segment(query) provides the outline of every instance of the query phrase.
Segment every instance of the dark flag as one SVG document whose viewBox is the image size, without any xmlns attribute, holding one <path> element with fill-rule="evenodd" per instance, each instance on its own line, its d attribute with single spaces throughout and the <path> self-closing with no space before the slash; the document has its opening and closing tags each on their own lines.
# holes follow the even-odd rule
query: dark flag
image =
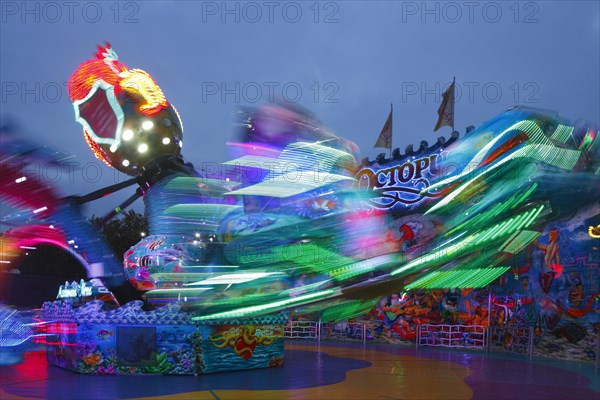
<svg viewBox="0 0 600 400">
<path fill-rule="evenodd" d="M 453 79 L 453 82 L 443 94 L 443 98 L 438 111 L 438 120 L 436 125 L 434 129 L 434 132 L 443 126 L 450 126 L 454 131 L 454 110 L 455 88 L 455 79 Z"/>
<path fill-rule="evenodd" d="M 393 105 L 391 110 L 378 138 L 376 144 L 375 142 L 374 148 L 385 148 L 391 150 L 392 146 L 392 125 Z"/>
</svg>

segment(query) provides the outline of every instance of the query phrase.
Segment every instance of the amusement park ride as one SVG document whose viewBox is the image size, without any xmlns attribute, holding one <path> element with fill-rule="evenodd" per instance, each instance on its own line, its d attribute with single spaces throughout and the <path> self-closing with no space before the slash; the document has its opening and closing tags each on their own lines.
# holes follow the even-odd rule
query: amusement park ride
<svg viewBox="0 0 600 400">
<path fill-rule="evenodd" d="M 47 242 L 73 250 L 68 243 L 78 243 L 77 254 L 91 278 L 97 278 L 112 292 L 122 307 L 105 311 L 98 299 L 76 308 L 68 301 L 49 302 L 42 308 L 57 346 L 48 347 L 50 362 L 81 372 L 110 373 L 199 373 L 282 364 L 282 327 L 291 311 L 296 316 L 315 315 L 324 320 L 342 320 L 369 312 L 380 297 L 400 288 L 484 287 L 510 269 L 512 259 L 532 243 L 550 222 L 597 204 L 600 184 L 600 146 L 596 128 L 588 124 L 573 125 L 554 113 L 518 107 L 505 111 L 458 139 L 440 140 L 434 145 L 359 164 L 357 145 L 333 134 L 310 113 L 291 105 L 271 105 L 246 114 L 241 140 L 233 145 L 241 156 L 225 163 L 228 174 L 199 172 L 182 158 L 183 124 L 179 115 L 149 74 L 122 64 L 109 44 L 100 48 L 94 59 L 82 63 L 69 80 L 69 92 L 77 120 L 83 127 L 84 137 L 97 159 L 133 178 L 85 196 L 60 197 L 54 189 L 23 171 L 23 165 L 37 154 L 17 139 L 2 146 L 1 200 L 30 212 L 30 223 L 3 238 L 2 259 L 7 262 L 17 255 L 19 246 Z M 142 196 L 149 223 L 149 234 L 125 253 L 122 259 L 111 252 L 104 239 L 80 212 L 80 205 L 137 184 L 134 194 L 102 219 L 106 222 Z M 217 364 L 211 352 L 229 350 L 241 361 L 229 367 Z M 252 364 L 242 364 L 263 350 L 270 356 Z M 183 349 L 195 355 L 189 361 L 177 352 Z"/>
</svg>

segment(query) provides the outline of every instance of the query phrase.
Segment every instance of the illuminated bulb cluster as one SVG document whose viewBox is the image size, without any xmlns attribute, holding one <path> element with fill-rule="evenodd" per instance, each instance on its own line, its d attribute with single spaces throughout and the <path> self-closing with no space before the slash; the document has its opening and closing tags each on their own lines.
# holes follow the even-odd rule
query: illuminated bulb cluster
<svg viewBox="0 0 600 400">
<path fill-rule="evenodd" d="M 177 116 L 167 107 L 154 116 L 134 115 L 129 116 L 127 111 L 120 136 L 120 140 L 109 146 L 101 144 L 96 144 L 100 152 L 109 165 L 130 175 L 136 175 L 140 169 L 149 162 L 157 158 L 165 156 L 179 156 L 182 144 L 182 135 L 179 122 L 174 120 Z"/>
<path fill-rule="evenodd" d="M 107 164 L 127 174 L 135 176 L 147 164 L 159 158 L 168 157 L 178 157 L 181 151 L 183 130 L 181 121 L 176 110 L 166 99 L 161 90 L 148 73 L 137 69 L 131 69 L 117 61 L 116 53 L 108 46 L 100 48 L 95 60 L 87 61 L 78 68 L 69 80 L 69 94 L 75 110 L 76 120 L 83 125 L 86 141 L 96 156 Z"/>
</svg>

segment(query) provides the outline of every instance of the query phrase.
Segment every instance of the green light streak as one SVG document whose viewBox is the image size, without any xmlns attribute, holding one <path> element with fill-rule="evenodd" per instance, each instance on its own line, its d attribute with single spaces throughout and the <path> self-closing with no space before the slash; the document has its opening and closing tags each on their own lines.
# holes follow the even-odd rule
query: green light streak
<svg viewBox="0 0 600 400">
<path fill-rule="evenodd" d="M 499 134 L 487 145 L 478 152 L 459 175 L 453 176 L 434 184 L 429 187 L 430 190 L 434 190 L 447 185 L 473 172 L 472 166 L 481 162 L 492 147 L 496 143 L 506 134 L 511 131 L 519 129 L 527 133 L 530 138 L 535 136 L 535 132 L 530 134 L 530 131 L 539 131 L 541 134 L 541 130 L 536 123 L 528 120 L 524 120 L 516 123 L 506 129 Z"/>
<path fill-rule="evenodd" d="M 519 158 L 525 158 L 538 160 L 563 169 L 570 170 L 574 167 L 582 153 L 577 150 L 571 150 L 557 147 L 544 135 L 537 123 L 528 120 L 524 120 L 514 124 L 502 132 L 491 142 L 481 150 L 477 154 L 461 173 L 429 186 L 428 191 L 436 190 L 474 172 L 471 166 L 480 162 L 491 147 L 490 144 L 495 143 L 504 135 L 511 130 L 522 129 L 528 136 L 530 143 L 522 147 L 515 150 L 512 154 L 490 166 L 483 166 L 483 171 L 479 173 L 474 177 L 461 185 L 431 207 L 425 214 L 429 214 L 446 206 L 450 203 L 471 184 L 509 161 Z"/>
<path fill-rule="evenodd" d="M 513 234 L 500 248 L 500 252 L 506 252 L 512 254 L 516 254 L 519 252 L 539 236 L 540 232 L 530 231 L 518 231 Z"/>
<path fill-rule="evenodd" d="M 590 132 L 587 132 L 587 133 L 579 147 L 580 150 L 585 149 L 590 146 L 594 139 L 593 136 Z"/>
<path fill-rule="evenodd" d="M 518 221 L 515 221 L 515 225 L 512 230 L 514 232 L 518 231 L 528 220 L 532 214 L 533 212 L 533 210 L 529 210 L 519 218 Z"/>
<path fill-rule="evenodd" d="M 544 208 L 544 204 L 532 210 L 528 210 L 505 221 L 499 223 L 483 231 L 475 233 L 456 244 L 446 247 L 442 247 L 424 256 L 422 256 L 395 270 L 389 274 L 393 276 L 420 267 L 426 267 L 431 261 L 435 260 L 437 265 L 442 265 L 456 258 L 454 254 L 465 249 L 474 251 L 484 245 L 485 243 L 493 241 L 517 230 L 517 226 L 525 225 L 526 228 L 530 223 L 534 221 Z M 520 220 L 527 221 L 523 223 L 519 223 Z"/>
<path fill-rule="evenodd" d="M 193 317 L 192 320 L 197 321 L 201 321 L 217 319 L 231 319 L 248 317 L 277 311 L 310 301 L 314 301 L 334 296 L 341 293 L 339 289 L 329 289 L 320 292 L 312 293 L 270 303 L 247 307 L 240 308 L 235 310 L 221 312 L 203 316 Z"/>
<path fill-rule="evenodd" d="M 402 256 L 398 254 L 388 254 L 381 256 L 369 259 L 368 259 L 348 265 L 342 268 L 330 272 L 329 275 L 338 281 L 341 281 L 349 279 L 361 274 L 372 272 L 378 269 L 385 268 L 392 264 L 396 264 L 402 261 Z"/>
<path fill-rule="evenodd" d="M 525 223 L 524 228 L 528 228 L 537 218 L 544 208 L 544 205 L 541 205 L 538 210 L 535 211 L 531 216 L 529 220 Z"/>
<path fill-rule="evenodd" d="M 458 269 L 447 271 L 436 271 L 406 286 L 406 289 L 442 289 L 465 288 L 481 288 L 486 286 L 511 268 L 507 266 L 495 267 L 469 269 Z"/>
<path fill-rule="evenodd" d="M 574 127 L 562 125 L 563 124 L 559 124 L 553 134 L 552 133 L 551 139 L 564 143 L 570 138 L 571 134 L 574 129 Z"/>
<path fill-rule="evenodd" d="M 377 300 L 362 301 L 356 300 L 347 301 L 339 304 L 329 305 L 322 311 L 320 317 L 322 321 L 330 322 L 345 321 L 355 317 L 363 315 L 373 309 L 377 302 Z"/>
<path fill-rule="evenodd" d="M 511 226 L 516 220 L 521 218 L 522 216 L 523 215 L 518 215 L 520 216 L 510 218 L 510 219 L 503 224 L 501 229 L 496 232 L 492 235 L 491 235 L 489 240 L 493 240 L 497 237 L 501 236 L 508 232 L 510 232 Z"/>
<path fill-rule="evenodd" d="M 481 225 L 492 219 L 503 212 L 508 209 L 513 209 L 520 205 L 530 197 L 533 192 L 537 189 L 537 183 L 534 183 L 518 196 L 512 196 L 505 200 L 504 202 L 494 205 L 489 209 L 479 213 L 472 218 L 458 225 L 447 233 L 448 235 L 461 230 L 468 226 Z M 469 211 L 471 214 L 473 211 Z"/>
<path fill-rule="evenodd" d="M 356 262 L 353 258 L 346 257 L 333 250 L 315 243 L 309 242 L 275 246 L 270 248 L 260 248 L 260 252 L 256 254 L 250 250 L 242 252 L 237 261 L 242 264 L 247 265 L 257 265 L 264 266 L 268 264 L 277 264 L 280 270 L 282 265 L 290 265 L 295 268 L 303 268 L 321 274 L 334 274 L 339 271 L 340 273 Z"/>
</svg>

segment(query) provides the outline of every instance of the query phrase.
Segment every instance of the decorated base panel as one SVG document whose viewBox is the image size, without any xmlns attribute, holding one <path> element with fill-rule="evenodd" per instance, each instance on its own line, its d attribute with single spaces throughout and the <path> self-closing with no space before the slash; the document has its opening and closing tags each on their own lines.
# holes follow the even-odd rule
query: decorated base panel
<svg viewBox="0 0 600 400">
<path fill-rule="evenodd" d="M 283 340 L 287 316 L 281 315 L 262 317 L 249 320 L 227 321 L 223 323 L 204 322 L 200 324 L 193 323 L 188 314 L 181 312 L 178 304 L 172 304 L 154 311 L 142 311 L 140 302 L 132 302 L 118 309 L 107 311 L 102 310 L 103 302 L 93 301 L 75 309 L 69 301 L 57 301 L 43 304 L 43 317 L 47 324 L 48 335 L 47 359 L 50 364 L 82 373 L 95 374 L 197 374 L 282 366 L 284 361 Z"/>
</svg>

